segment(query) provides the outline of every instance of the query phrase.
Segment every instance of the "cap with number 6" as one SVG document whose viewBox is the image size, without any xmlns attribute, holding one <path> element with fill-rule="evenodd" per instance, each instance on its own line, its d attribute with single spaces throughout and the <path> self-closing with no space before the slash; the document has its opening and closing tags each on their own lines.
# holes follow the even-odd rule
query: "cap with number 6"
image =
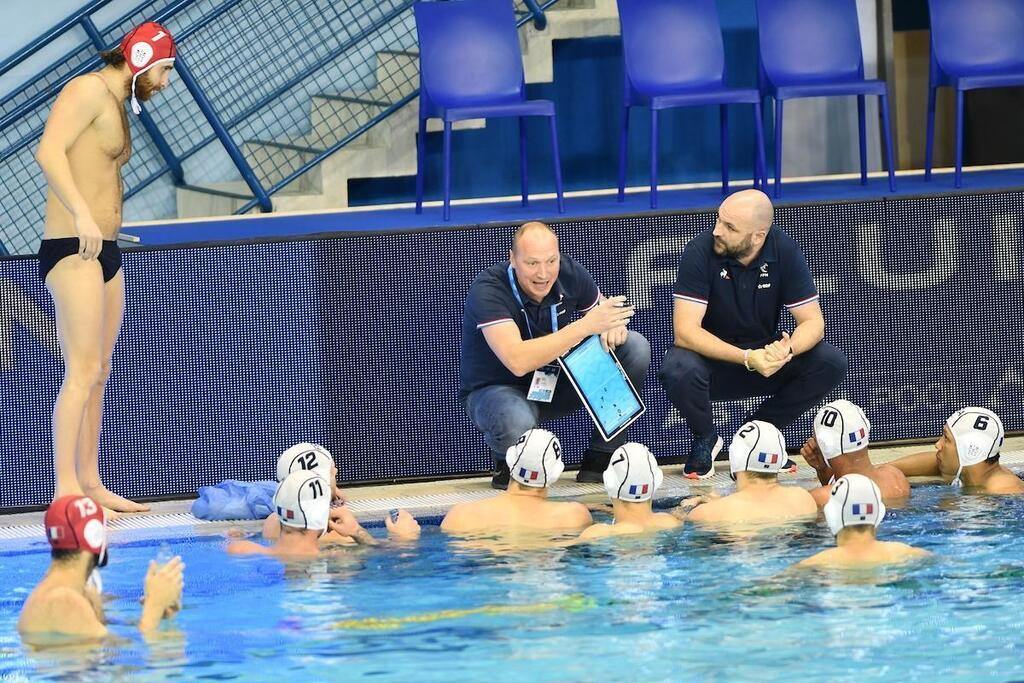
<svg viewBox="0 0 1024 683">
<path fill-rule="evenodd" d="M 946 425 L 952 434 L 959 461 L 959 469 L 953 482 L 958 482 L 963 468 L 978 464 L 999 453 L 1004 441 L 1004 430 L 1000 417 L 990 410 L 978 407 L 965 407 L 952 414 L 946 421 Z"/>
<path fill-rule="evenodd" d="M 315 471 L 298 470 L 288 475 L 279 485 L 274 497 L 274 504 L 282 525 L 293 528 L 323 531 L 327 530 L 331 500 L 331 491 L 328 482 Z"/>
</svg>

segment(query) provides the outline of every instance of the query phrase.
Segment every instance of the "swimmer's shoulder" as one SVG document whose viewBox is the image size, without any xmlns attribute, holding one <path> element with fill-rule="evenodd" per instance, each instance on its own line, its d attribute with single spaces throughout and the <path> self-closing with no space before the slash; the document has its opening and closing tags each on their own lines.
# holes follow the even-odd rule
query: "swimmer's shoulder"
<svg viewBox="0 0 1024 683">
<path fill-rule="evenodd" d="M 578 540 L 584 541 L 607 537 L 613 534 L 613 525 L 602 523 L 597 523 L 586 528 L 581 532 Z"/>
<path fill-rule="evenodd" d="M 719 521 L 734 508 L 735 501 L 733 498 L 736 494 L 708 501 L 693 508 L 687 516 L 687 521 L 698 522 L 714 522 Z"/>
<path fill-rule="evenodd" d="M 798 485 L 782 486 L 786 499 L 796 513 L 810 515 L 816 515 L 818 511 L 819 506 L 813 495 L 809 491 Z"/>
<path fill-rule="evenodd" d="M 683 521 L 668 513 L 660 512 L 662 513 L 655 513 L 653 517 L 653 526 L 657 529 L 670 529 L 677 528 L 683 525 Z"/>
<path fill-rule="evenodd" d="M 990 479 L 986 486 L 986 492 L 997 495 L 1018 495 L 1024 493 L 1024 482 L 1011 471 L 1001 466 L 998 475 Z"/>
<path fill-rule="evenodd" d="M 916 559 L 931 556 L 932 552 L 901 542 L 889 541 L 887 542 L 882 542 L 887 553 L 892 557 L 896 559 Z"/>
<path fill-rule="evenodd" d="M 876 469 L 882 481 L 876 482 L 883 490 L 884 498 L 895 498 L 906 497 L 910 495 L 910 485 L 909 480 L 901 470 L 889 464 L 878 465 Z"/>
<path fill-rule="evenodd" d="M 65 586 L 57 586 L 33 594 L 26 603 L 19 618 L 17 628 L 24 638 L 27 634 L 59 634 L 81 636 L 88 638 L 99 638 L 108 634 L 107 628 L 99 619 L 92 604 L 84 594 Z"/>
<path fill-rule="evenodd" d="M 459 503 L 450 508 L 439 527 L 444 531 L 461 531 L 477 529 L 488 525 L 488 517 L 491 510 L 500 504 L 501 497 L 497 496 L 478 501 L 470 501 Z"/>
<path fill-rule="evenodd" d="M 834 564 L 838 558 L 840 553 L 839 548 L 831 548 L 822 551 L 797 563 L 796 567 L 801 568 L 810 568 L 828 566 Z"/>
<path fill-rule="evenodd" d="M 580 528 L 592 525 L 593 521 L 590 511 L 584 504 L 577 502 L 548 501 L 549 510 L 553 511 L 552 517 L 557 520 L 558 526 L 567 527 Z"/>
<path fill-rule="evenodd" d="M 103 79 L 97 73 L 93 72 L 73 78 L 62 88 L 58 97 L 64 102 L 71 103 L 90 113 L 97 113 L 111 102 L 111 94 Z"/>
</svg>

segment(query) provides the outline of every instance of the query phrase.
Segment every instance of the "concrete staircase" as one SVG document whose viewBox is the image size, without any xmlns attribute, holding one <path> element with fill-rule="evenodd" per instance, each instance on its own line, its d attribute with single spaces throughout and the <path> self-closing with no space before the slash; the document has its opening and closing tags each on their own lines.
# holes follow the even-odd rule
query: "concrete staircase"
<svg viewBox="0 0 1024 683">
<path fill-rule="evenodd" d="M 376 87 L 363 92 L 321 93 L 309 101 L 310 133 L 292 138 L 244 141 L 242 152 L 254 167 L 264 168 L 261 179 L 265 187 L 280 181 L 325 150 L 324 140 L 341 140 L 355 133 L 354 139 L 272 196 L 275 211 L 320 210 L 348 207 L 348 180 L 356 178 L 414 176 L 416 168 L 415 138 L 418 122 L 418 102 L 416 98 L 362 133 L 358 130 L 418 87 L 418 54 L 409 50 L 385 50 L 376 53 Z M 549 82 L 553 79 L 552 40 L 617 35 L 619 27 L 615 0 L 562 0 L 547 10 L 548 24 L 544 31 L 538 31 L 529 23 L 520 30 L 527 83 Z M 229 215 L 246 203 L 252 194 L 242 180 L 177 189 L 178 218 Z M 454 129 L 482 128 L 487 124 L 484 120 L 456 122 Z M 441 131 L 440 122 L 432 119 L 427 130 Z M 345 121 L 345 128 L 339 128 L 338 121 Z"/>
</svg>

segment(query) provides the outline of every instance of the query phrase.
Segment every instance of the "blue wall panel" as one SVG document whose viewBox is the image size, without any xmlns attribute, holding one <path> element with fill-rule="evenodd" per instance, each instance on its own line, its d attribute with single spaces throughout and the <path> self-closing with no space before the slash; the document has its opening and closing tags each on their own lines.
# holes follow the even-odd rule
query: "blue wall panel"
<svg viewBox="0 0 1024 683">
<path fill-rule="evenodd" d="M 324 442 L 337 456 L 344 481 L 362 481 L 468 473 L 489 468 L 489 453 L 457 402 L 459 335 L 465 293 L 476 272 L 506 256 L 512 228 L 498 226 L 388 234 L 349 234 L 305 240 L 146 250 L 126 253 L 128 309 L 108 395 L 101 460 L 105 477 L 115 490 L 136 497 L 187 493 L 225 478 L 272 478 L 277 453 L 299 439 Z M 776 222 L 803 245 L 820 290 L 829 340 L 848 354 L 852 371 L 835 394 L 862 404 L 872 421 L 874 440 L 934 438 L 950 411 L 967 404 L 984 405 L 1002 414 L 1008 430 L 1024 430 L 1021 303 L 1024 299 L 1024 264 L 1019 246 L 1024 204 L 1022 192 L 780 207 Z M 713 225 L 713 212 L 569 220 L 557 226 L 565 250 L 590 269 L 606 294 L 624 293 L 639 307 L 634 326 L 651 339 L 656 361 L 643 391 L 650 410 L 632 434 L 662 458 L 682 456 L 690 436 L 666 402 L 654 376 L 671 338 L 671 291 L 678 255 L 690 238 Z M 51 307 L 32 258 L 0 260 L 0 508 L 45 504 L 53 492 L 49 416 L 61 374 Z M 570 463 L 580 460 L 590 421 L 581 413 L 555 425 Z M 723 403 L 716 408 L 723 435 L 737 427 L 747 406 Z M 791 446 L 808 435 L 809 417 L 785 431 Z"/>
</svg>

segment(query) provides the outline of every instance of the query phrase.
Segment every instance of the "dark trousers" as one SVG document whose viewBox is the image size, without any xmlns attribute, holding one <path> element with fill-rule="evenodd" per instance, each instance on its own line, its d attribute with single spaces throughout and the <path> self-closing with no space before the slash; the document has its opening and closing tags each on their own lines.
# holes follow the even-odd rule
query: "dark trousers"
<svg viewBox="0 0 1024 683">
<path fill-rule="evenodd" d="M 695 436 L 707 436 L 715 430 L 711 407 L 711 401 L 728 401 L 760 396 L 769 396 L 749 418 L 769 422 L 781 429 L 791 424 L 816 404 L 843 380 L 849 366 L 844 354 L 831 344 L 820 342 L 811 350 L 795 357 L 773 376 L 766 378 L 739 365 L 709 359 L 689 350 L 673 346 L 666 353 L 659 377 L 671 403 L 678 409 Z"/>
<path fill-rule="evenodd" d="M 465 401 L 466 410 L 474 425 L 481 431 L 497 462 L 504 463 L 506 450 L 517 442 L 520 436 L 540 423 L 561 417 L 581 408 L 582 402 L 564 372 L 559 378 L 551 403 L 546 403 L 527 400 L 525 390 L 519 386 L 495 385 L 484 387 L 469 394 Z M 630 330 L 625 343 L 616 349 L 615 353 L 627 375 L 640 392 L 650 366 L 651 350 L 648 340 L 637 332 Z M 593 451 L 610 453 L 625 442 L 627 430 L 609 442 L 605 442 L 595 427 L 590 447 Z"/>
</svg>

